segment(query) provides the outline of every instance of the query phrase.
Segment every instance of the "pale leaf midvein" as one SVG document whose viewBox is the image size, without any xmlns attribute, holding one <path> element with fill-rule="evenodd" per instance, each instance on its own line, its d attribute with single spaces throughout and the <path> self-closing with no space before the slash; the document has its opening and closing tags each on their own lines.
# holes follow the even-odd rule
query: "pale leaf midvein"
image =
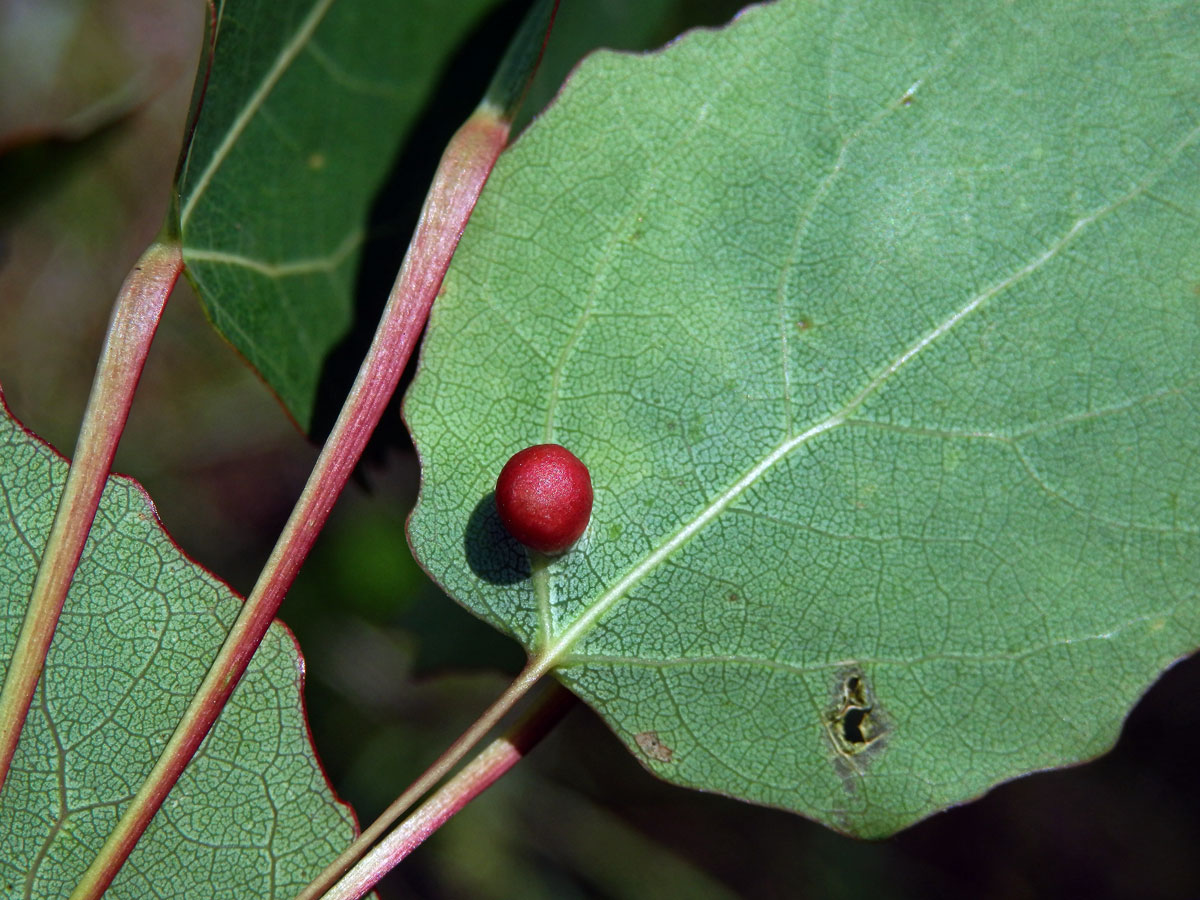
<svg viewBox="0 0 1200 900">
<path fill-rule="evenodd" d="M 295 259 L 277 263 L 264 261 L 243 255 L 212 248 L 186 248 L 184 252 L 187 263 L 201 262 L 246 269 L 274 279 L 310 274 L 335 272 L 363 242 L 365 236 L 362 228 L 354 228 L 331 253 L 323 256 Z"/>
<path fill-rule="evenodd" d="M 975 663 L 1006 662 L 1019 663 L 1038 655 L 1062 648 L 1113 640 L 1129 629 L 1138 625 L 1154 626 L 1175 614 L 1174 607 L 1135 617 L 1105 632 L 1053 639 L 1042 644 L 1018 651 L 1004 652 L 940 652 L 908 658 L 875 656 L 825 661 L 803 664 L 762 657 L 731 654 L 715 654 L 699 656 L 659 658 L 602 654 L 568 654 L 557 664 L 562 668 L 593 666 L 620 666 L 660 670 L 698 666 L 741 666 L 766 669 L 801 676 L 841 670 L 857 666 L 896 666 L 909 667 L 941 662 L 964 662 Z"/>
<path fill-rule="evenodd" d="M 180 215 L 180 228 L 185 227 L 197 201 L 206 191 L 215 173 L 224 162 L 232 148 L 286 71 L 308 42 L 333 3 L 333 0 L 318 0 L 295 32 L 283 45 L 259 85 L 247 100 L 213 154 L 183 206 Z"/>
<path fill-rule="evenodd" d="M 715 519 L 734 501 L 795 450 L 823 434 L 843 424 L 851 414 L 910 362 L 992 299 L 1032 275 L 1057 256 L 1085 230 L 1100 219 L 1144 193 L 1166 168 L 1166 163 L 1125 194 L 1110 203 L 1075 221 L 1067 231 L 1028 263 L 974 296 L 894 359 L 840 409 L 803 432 L 779 444 L 737 481 L 716 496 L 708 506 L 628 571 L 549 644 L 535 654 L 540 668 L 547 669 L 560 664 L 578 640 L 587 634 L 595 623 L 625 596 L 629 590 Z M 1199 127 L 1184 137 L 1169 154 L 1168 164 L 1200 136 Z"/>
</svg>

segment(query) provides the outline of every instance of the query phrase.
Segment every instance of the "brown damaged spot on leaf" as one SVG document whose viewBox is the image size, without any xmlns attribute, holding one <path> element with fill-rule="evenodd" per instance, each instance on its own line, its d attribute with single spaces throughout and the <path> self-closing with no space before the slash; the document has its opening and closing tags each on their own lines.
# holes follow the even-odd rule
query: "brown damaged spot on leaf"
<svg viewBox="0 0 1200 900">
<path fill-rule="evenodd" d="M 853 666 L 839 671 L 832 693 L 832 702 L 827 711 L 823 725 L 833 753 L 832 762 L 849 793 L 854 793 L 857 787 L 857 778 L 865 773 L 870 764 L 885 749 L 891 729 L 891 723 L 861 668 Z"/>
<path fill-rule="evenodd" d="M 649 757 L 660 762 L 667 763 L 671 762 L 673 757 L 673 750 L 661 741 L 656 731 L 645 731 L 635 735 L 634 739 L 640 749 Z"/>
</svg>

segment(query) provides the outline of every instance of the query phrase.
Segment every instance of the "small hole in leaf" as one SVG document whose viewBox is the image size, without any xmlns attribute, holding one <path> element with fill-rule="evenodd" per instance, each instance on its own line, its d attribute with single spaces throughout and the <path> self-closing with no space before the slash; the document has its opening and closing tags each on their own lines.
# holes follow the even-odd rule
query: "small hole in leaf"
<svg viewBox="0 0 1200 900">
<path fill-rule="evenodd" d="M 826 712 L 825 726 L 834 750 L 843 761 L 857 760 L 852 767 L 857 772 L 868 763 L 870 758 L 879 755 L 886 743 L 886 737 L 892 726 L 890 718 L 878 704 L 871 684 L 858 666 L 840 672 L 834 688 L 833 704 Z"/>
<path fill-rule="evenodd" d="M 867 742 L 862 727 L 864 720 L 870 712 L 870 708 L 859 708 L 855 707 L 847 710 L 842 720 L 843 736 L 846 741 L 855 744 L 861 744 Z"/>
</svg>

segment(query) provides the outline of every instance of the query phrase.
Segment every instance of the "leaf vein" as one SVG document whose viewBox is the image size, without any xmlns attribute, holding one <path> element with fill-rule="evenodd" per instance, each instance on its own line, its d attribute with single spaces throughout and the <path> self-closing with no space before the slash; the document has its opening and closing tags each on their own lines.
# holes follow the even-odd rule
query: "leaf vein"
<svg viewBox="0 0 1200 900">
<path fill-rule="evenodd" d="M 1057 639 L 1036 647 L 1006 652 L 938 652 L 910 658 L 878 656 L 859 657 L 810 663 L 799 663 L 761 657 L 721 654 L 686 657 L 660 658 L 603 654 L 571 654 L 564 656 L 558 664 L 563 669 L 588 666 L 622 666 L 660 670 L 698 666 L 742 666 L 766 669 L 798 675 L 808 675 L 857 666 L 917 666 L 932 663 L 958 661 L 976 663 L 999 662 L 1022 662 L 1039 654 L 1067 647 L 1114 640 L 1125 631 L 1138 625 L 1154 625 L 1172 616 L 1174 611 L 1168 610 L 1138 616 L 1105 632 Z"/>
<path fill-rule="evenodd" d="M 716 496 L 705 509 L 679 529 L 624 575 L 538 655 L 545 664 L 552 665 L 569 653 L 571 647 L 634 586 L 705 527 L 782 459 L 801 446 L 842 424 L 878 390 L 911 362 L 993 298 L 1025 280 L 1055 258 L 1088 227 L 1145 192 L 1161 173 L 1165 164 L 1117 199 L 1076 220 L 1068 230 L 1028 263 L 974 296 L 900 354 L 839 410 L 801 433 L 779 444 L 736 482 Z M 1187 134 L 1173 149 L 1168 158 L 1168 164 L 1200 136 L 1198 127 Z"/>
<path fill-rule="evenodd" d="M 185 228 L 197 201 L 207 189 L 212 179 L 253 117 L 259 110 L 291 64 L 303 49 L 332 5 L 334 0 L 318 0 L 294 34 L 286 41 L 258 87 L 248 99 L 233 121 L 229 129 L 201 174 L 183 207 L 180 216 L 180 227 Z"/>
<path fill-rule="evenodd" d="M 351 231 L 333 251 L 327 255 L 290 260 L 283 262 L 270 262 L 239 254 L 213 248 L 185 248 L 185 258 L 188 263 L 200 262 L 248 269 L 269 278 L 278 279 L 316 273 L 336 271 L 363 242 L 365 233 L 359 228 Z"/>
</svg>

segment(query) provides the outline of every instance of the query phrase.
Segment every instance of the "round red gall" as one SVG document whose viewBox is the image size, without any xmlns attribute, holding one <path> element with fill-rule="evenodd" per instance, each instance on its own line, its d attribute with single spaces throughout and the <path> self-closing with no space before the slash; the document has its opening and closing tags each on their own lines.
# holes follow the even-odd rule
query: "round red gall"
<svg viewBox="0 0 1200 900">
<path fill-rule="evenodd" d="M 588 469 L 572 452 L 557 444 L 539 444 L 522 450 L 509 459 L 498 476 L 495 495 L 499 518 L 511 535 L 529 548 L 551 555 L 565 552 L 580 538 L 587 526 L 592 509 L 593 493 Z"/>
</svg>

